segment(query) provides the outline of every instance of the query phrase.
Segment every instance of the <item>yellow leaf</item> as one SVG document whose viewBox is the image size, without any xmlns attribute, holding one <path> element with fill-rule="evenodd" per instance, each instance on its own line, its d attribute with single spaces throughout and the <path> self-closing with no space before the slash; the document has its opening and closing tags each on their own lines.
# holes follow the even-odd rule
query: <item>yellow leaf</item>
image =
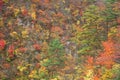
<svg viewBox="0 0 120 80">
<path fill-rule="evenodd" d="M 49 60 L 47 59 L 42 60 L 45 62 L 46 62 Z"/>
<path fill-rule="evenodd" d="M 28 76 L 30 78 L 39 78 L 37 75 L 37 70 L 32 70 Z"/>
<path fill-rule="evenodd" d="M 18 33 L 14 31 L 10 33 L 10 36 L 14 38 L 18 38 Z"/>
<path fill-rule="evenodd" d="M 42 52 L 46 52 L 48 48 L 48 44 L 45 40 L 42 44 Z"/>
<path fill-rule="evenodd" d="M 15 17 L 17 16 L 20 11 L 19 9 L 14 9 L 14 13 Z"/>
<path fill-rule="evenodd" d="M 3 0 L 4 3 L 8 3 L 10 1 L 8 0 Z"/>
<path fill-rule="evenodd" d="M 73 15 L 76 15 L 74 16 L 78 15 L 79 11 L 80 10 L 76 10 L 73 12 Z"/>
<path fill-rule="evenodd" d="M 46 69 L 43 65 L 40 69 L 41 73 L 42 71 L 45 72 L 46 70 Z"/>
<path fill-rule="evenodd" d="M 65 0 L 62 0 L 63 3 L 65 3 Z"/>
<path fill-rule="evenodd" d="M 37 72 L 38 71 L 34 70 L 30 73 L 32 74 L 36 74 Z"/>
<path fill-rule="evenodd" d="M 77 22 L 77 25 L 81 24 L 80 23 L 79 19 Z"/>
<path fill-rule="evenodd" d="M 65 10 L 69 12 L 70 10 L 70 8 L 65 8 Z"/>
<path fill-rule="evenodd" d="M 8 25 L 12 25 L 12 21 L 10 19 L 8 22 Z"/>
<path fill-rule="evenodd" d="M 0 27 L 3 27 L 4 23 L 3 25 L 3 21 L 1 17 L 0 20 Z"/>
<path fill-rule="evenodd" d="M 18 53 L 19 51 L 19 49 L 17 49 L 16 48 L 15 53 Z"/>
<path fill-rule="evenodd" d="M 31 74 L 27 76 L 30 78 L 33 78 L 35 76 Z"/>
<path fill-rule="evenodd" d="M 32 19 L 34 19 L 35 21 L 36 17 L 36 12 L 32 12 L 31 15 Z"/>
<path fill-rule="evenodd" d="M 17 69 L 21 72 L 27 69 L 27 68 L 22 66 L 18 66 Z"/>
<path fill-rule="evenodd" d="M 59 80 L 56 78 L 52 79 L 50 80 Z"/>
</svg>

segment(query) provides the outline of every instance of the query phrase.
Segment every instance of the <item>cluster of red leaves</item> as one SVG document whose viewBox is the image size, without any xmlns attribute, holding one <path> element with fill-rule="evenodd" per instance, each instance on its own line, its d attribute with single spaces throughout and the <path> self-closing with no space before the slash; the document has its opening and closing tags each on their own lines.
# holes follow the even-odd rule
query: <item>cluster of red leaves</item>
<svg viewBox="0 0 120 80">
<path fill-rule="evenodd" d="M 13 44 L 11 45 L 9 45 L 8 52 L 8 56 L 11 58 L 15 57 L 14 56 L 14 52 L 15 48 Z"/>
<path fill-rule="evenodd" d="M 19 50 L 22 54 L 23 53 L 27 51 L 27 48 L 21 47 L 20 46 Z"/>
<path fill-rule="evenodd" d="M 3 2 L 4 1 L 0 0 L 0 12 L 2 10 Z"/>
<path fill-rule="evenodd" d="M 96 60 L 96 64 L 104 65 L 108 68 L 111 68 L 114 63 L 113 59 L 114 57 L 115 50 L 114 46 L 114 42 L 112 40 L 108 40 L 108 41 L 102 43 L 102 44 L 104 48 L 104 52 L 99 55 Z"/>
<path fill-rule="evenodd" d="M 3 50 L 4 49 L 6 44 L 5 40 L 1 39 L 0 42 L 0 50 Z"/>
<path fill-rule="evenodd" d="M 28 14 L 28 13 L 27 9 L 23 8 L 25 9 L 21 10 L 21 12 L 23 16 L 27 16 Z"/>
<path fill-rule="evenodd" d="M 36 43 L 36 44 L 33 45 L 33 47 L 37 50 L 41 50 L 41 45 Z"/>
<path fill-rule="evenodd" d="M 112 40 L 108 40 L 108 41 L 102 43 L 104 48 L 104 52 L 107 56 L 107 54 L 110 55 L 108 54 L 113 54 L 115 49 L 114 48 L 114 42 Z"/>
</svg>

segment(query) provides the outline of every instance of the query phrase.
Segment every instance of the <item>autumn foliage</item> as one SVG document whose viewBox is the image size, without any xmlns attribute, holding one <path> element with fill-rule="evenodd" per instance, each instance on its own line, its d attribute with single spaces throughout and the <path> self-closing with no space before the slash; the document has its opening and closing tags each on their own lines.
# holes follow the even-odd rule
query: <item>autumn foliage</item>
<svg viewBox="0 0 120 80">
<path fill-rule="evenodd" d="M 117 0 L 0 0 L 0 80 L 120 80 L 120 2 Z"/>
</svg>

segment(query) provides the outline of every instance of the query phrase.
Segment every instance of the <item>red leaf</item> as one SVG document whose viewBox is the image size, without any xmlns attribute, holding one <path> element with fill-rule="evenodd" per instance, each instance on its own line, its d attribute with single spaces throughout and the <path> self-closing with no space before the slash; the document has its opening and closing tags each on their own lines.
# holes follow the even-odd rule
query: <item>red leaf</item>
<svg viewBox="0 0 120 80">
<path fill-rule="evenodd" d="M 27 48 L 21 47 L 20 46 L 19 50 L 22 54 L 23 53 L 27 51 Z"/>
<path fill-rule="evenodd" d="M 109 40 L 102 43 L 104 48 L 104 52 L 101 53 L 96 59 L 96 64 L 103 65 L 108 68 L 111 68 L 114 63 L 114 58 L 115 50 L 115 46 L 114 42 L 110 39 Z"/>
<path fill-rule="evenodd" d="M 40 63 L 36 63 L 35 66 L 36 68 L 40 68 L 41 67 Z"/>
<path fill-rule="evenodd" d="M 27 9 L 24 9 L 21 11 L 24 16 L 27 16 L 28 14 L 28 13 Z"/>
</svg>

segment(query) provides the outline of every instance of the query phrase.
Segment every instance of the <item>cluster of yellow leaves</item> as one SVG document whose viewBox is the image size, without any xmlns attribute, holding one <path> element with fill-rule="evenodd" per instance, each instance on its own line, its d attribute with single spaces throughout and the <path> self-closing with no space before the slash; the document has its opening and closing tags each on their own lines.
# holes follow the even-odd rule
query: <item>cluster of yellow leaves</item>
<svg viewBox="0 0 120 80">
<path fill-rule="evenodd" d="M 28 30 L 25 30 L 21 32 L 22 36 L 22 38 L 28 38 L 29 37 L 28 34 L 29 34 Z M 10 33 L 10 36 L 14 38 L 19 39 L 19 34 L 15 31 L 14 31 Z"/>
<path fill-rule="evenodd" d="M 106 80 L 112 78 L 113 72 L 112 74 L 112 70 L 106 69 L 104 73 L 103 73 L 101 78 L 102 80 Z"/>
<path fill-rule="evenodd" d="M 108 34 L 108 37 L 112 37 L 116 35 L 117 31 L 117 28 L 116 27 L 112 27 L 111 29 L 110 27 L 110 30 Z"/>
<path fill-rule="evenodd" d="M 10 33 L 10 36 L 17 39 L 19 38 L 18 35 L 19 34 L 15 31 L 14 31 Z"/>
<path fill-rule="evenodd" d="M 33 20 L 36 20 L 36 12 L 34 11 L 32 11 L 31 16 Z"/>
<path fill-rule="evenodd" d="M 29 75 L 28 77 L 30 78 L 34 78 L 39 79 L 40 77 L 39 78 L 40 73 L 44 72 L 46 75 L 48 73 L 45 67 L 44 66 L 40 66 L 42 67 L 38 70 L 32 70 Z"/>
<path fill-rule="evenodd" d="M 56 78 L 52 79 L 50 80 L 59 80 Z"/>
<path fill-rule="evenodd" d="M 84 80 L 93 80 L 93 73 L 94 75 L 93 69 L 88 70 L 86 72 L 86 76 L 84 76 Z"/>
<path fill-rule="evenodd" d="M 17 69 L 21 72 L 22 72 L 28 68 L 24 66 L 18 66 Z"/>
<path fill-rule="evenodd" d="M 36 70 L 32 70 L 29 75 L 28 77 L 31 78 L 36 78 L 37 76 L 36 77 L 37 71 Z"/>
<path fill-rule="evenodd" d="M 22 38 L 28 38 L 29 37 L 28 34 L 29 34 L 28 30 L 25 30 L 21 32 L 22 34 Z"/>
<path fill-rule="evenodd" d="M 43 66 L 42 65 L 39 71 L 40 72 L 46 72 L 47 71 L 45 67 Z"/>
<path fill-rule="evenodd" d="M 49 31 L 48 30 L 44 30 L 43 33 L 45 34 L 44 37 L 45 40 L 49 38 Z"/>
<path fill-rule="evenodd" d="M 3 0 L 3 2 L 8 3 L 10 1 L 8 0 Z"/>
<path fill-rule="evenodd" d="M 42 50 L 41 48 L 42 52 L 47 53 L 48 47 L 49 47 L 47 42 L 45 40 L 42 44 Z"/>
<path fill-rule="evenodd" d="M 16 18 L 17 16 L 20 11 L 20 9 L 16 8 L 14 8 L 14 14 Z"/>
</svg>

